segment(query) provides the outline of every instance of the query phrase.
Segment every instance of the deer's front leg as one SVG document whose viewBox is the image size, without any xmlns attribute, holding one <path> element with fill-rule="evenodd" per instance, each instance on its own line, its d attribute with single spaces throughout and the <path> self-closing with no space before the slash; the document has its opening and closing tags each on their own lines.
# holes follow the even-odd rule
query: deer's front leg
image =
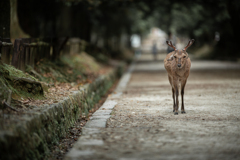
<svg viewBox="0 0 240 160">
<path fill-rule="evenodd" d="M 173 112 L 175 112 L 175 105 L 176 107 L 175 100 L 175 93 L 174 88 L 172 88 L 172 92 L 173 104 Z"/>
<path fill-rule="evenodd" d="M 184 93 L 185 87 L 187 80 L 183 80 L 181 83 L 181 96 L 182 100 L 181 113 L 186 113 L 184 107 Z"/>
<path fill-rule="evenodd" d="M 173 112 L 175 112 L 175 104 L 176 106 L 175 101 L 175 93 L 173 84 L 173 80 L 170 75 L 168 75 L 168 79 L 170 83 L 172 88 L 172 92 L 173 104 Z"/>
<path fill-rule="evenodd" d="M 175 106 L 175 110 L 174 115 L 177 115 L 178 113 L 179 103 L 178 98 L 179 92 L 178 79 L 174 79 L 173 84 L 174 84 L 175 98 L 175 103 L 176 101 Z"/>
</svg>

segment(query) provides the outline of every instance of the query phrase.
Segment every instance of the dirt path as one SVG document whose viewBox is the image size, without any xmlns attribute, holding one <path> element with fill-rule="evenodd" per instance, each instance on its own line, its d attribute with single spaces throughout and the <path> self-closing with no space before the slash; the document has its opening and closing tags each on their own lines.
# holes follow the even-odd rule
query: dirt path
<svg viewBox="0 0 240 160">
<path fill-rule="evenodd" d="M 166 72 L 164 69 L 162 60 L 164 56 L 160 56 L 159 61 L 151 61 L 151 55 L 142 55 L 133 68 L 129 83 L 125 86 L 120 87 L 121 94 L 117 93 L 108 98 L 108 101 L 114 101 L 116 104 L 107 123 L 107 128 L 91 127 L 87 127 L 83 135 L 71 151 L 67 155 L 64 159 L 103 159 L 126 160 L 133 160 L 182 159 L 187 160 L 194 159 L 219 159 L 240 159 L 240 64 L 224 62 L 198 61 L 193 61 L 190 76 L 185 91 L 185 106 L 186 114 L 174 115 L 172 111 L 172 103 L 171 91 Z"/>
</svg>

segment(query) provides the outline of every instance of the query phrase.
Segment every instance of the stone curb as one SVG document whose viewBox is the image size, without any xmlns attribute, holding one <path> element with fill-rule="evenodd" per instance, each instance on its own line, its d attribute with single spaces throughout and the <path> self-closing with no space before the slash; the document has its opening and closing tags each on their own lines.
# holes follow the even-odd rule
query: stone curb
<svg viewBox="0 0 240 160">
<path fill-rule="evenodd" d="M 49 154 L 49 147 L 55 144 L 57 144 L 59 139 L 66 136 L 68 130 L 81 115 L 88 115 L 88 111 L 93 107 L 96 102 L 98 102 L 102 95 L 104 95 L 118 77 L 120 77 L 125 67 L 124 62 L 112 71 L 106 75 L 103 75 L 96 79 L 93 83 L 84 85 L 79 91 L 75 91 L 70 95 L 58 103 L 47 105 L 35 107 L 26 113 L 20 116 L 21 121 L 15 121 L 16 116 L 9 117 L 12 123 L 6 126 L 0 130 L 0 159 L 27 159 L 31 160 L 36 159 L 42 159 L 46 158 Z M 95 121 L 103 118 L 102 116 L 98 116 L 96 112 L 93 117 L 93 121 Z M 108 109 L 102 109 L 98 112 L 104 112 L 108 113 Z M 91 122 L 87 125 L 91 126 Z M 100 123 L 99 125 L 104 125 Z"/>
<path fill-rule="evenodd" d="M 100 132 L 100 128 L 106 128 L 106 124 L 107 120 L 111 117 L 111 113 L 113 109 L 117 104 L 117 102 L 110 99 L 119 98 L 121 97 L 123 91 L 126 87 L 131 77 L 131 73 L 133 70 L 135 66 L 135 60 L 131 65 L 128 70 L 121 78 L 115 90 L 115 94 L 112 94 L 111 98 L 107 98 L 107 99 L 103 105 L 93 114 L 91 118 L 82 129 L 82 135 L 74 145 L 72 149 L 68 152 L 64 158 L 64 160 L 74 160 L 81 159 L 83 155 L 84 156 L 90 156 L 96 153 L 94 152 L 96 151 L 87 149 L 82 150 L 79 148 L 86 148 L 86 146 L 99 146 L 104 145 L 104 140 L 94 139 L 94 134 L 96 134 Z M 89 137 L 92 137 L 90 141 Z"/>
</svg>

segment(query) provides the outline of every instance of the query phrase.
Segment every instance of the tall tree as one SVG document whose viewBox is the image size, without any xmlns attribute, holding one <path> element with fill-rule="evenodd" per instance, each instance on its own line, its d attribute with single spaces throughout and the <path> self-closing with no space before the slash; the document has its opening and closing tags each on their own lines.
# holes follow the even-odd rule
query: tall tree
<svg viewBox="0 0 240 160">
<path fill-rule="evenodd" d="M 0 13 L 1 11 L 0 18 L 0 36 L 3 38 L 9 38 L 10 36 L 10 1 L 8 0 L 1 0 L 0 3 Z"/>
</svg>

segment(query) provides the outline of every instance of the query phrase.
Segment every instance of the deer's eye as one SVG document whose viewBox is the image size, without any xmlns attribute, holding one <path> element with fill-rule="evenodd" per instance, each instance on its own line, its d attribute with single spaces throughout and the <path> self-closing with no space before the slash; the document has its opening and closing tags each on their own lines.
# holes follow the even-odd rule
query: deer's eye
<svg viewBox="0 0 240 160">
<path fill-rule="evenodd" d="M 177 58 L 175 55 L 174 58 Z"/>
<path fill-rule="evenodd" d="M 186 56 L 182 57 L 185 58 L 186 58 Z"/>
</svg>

